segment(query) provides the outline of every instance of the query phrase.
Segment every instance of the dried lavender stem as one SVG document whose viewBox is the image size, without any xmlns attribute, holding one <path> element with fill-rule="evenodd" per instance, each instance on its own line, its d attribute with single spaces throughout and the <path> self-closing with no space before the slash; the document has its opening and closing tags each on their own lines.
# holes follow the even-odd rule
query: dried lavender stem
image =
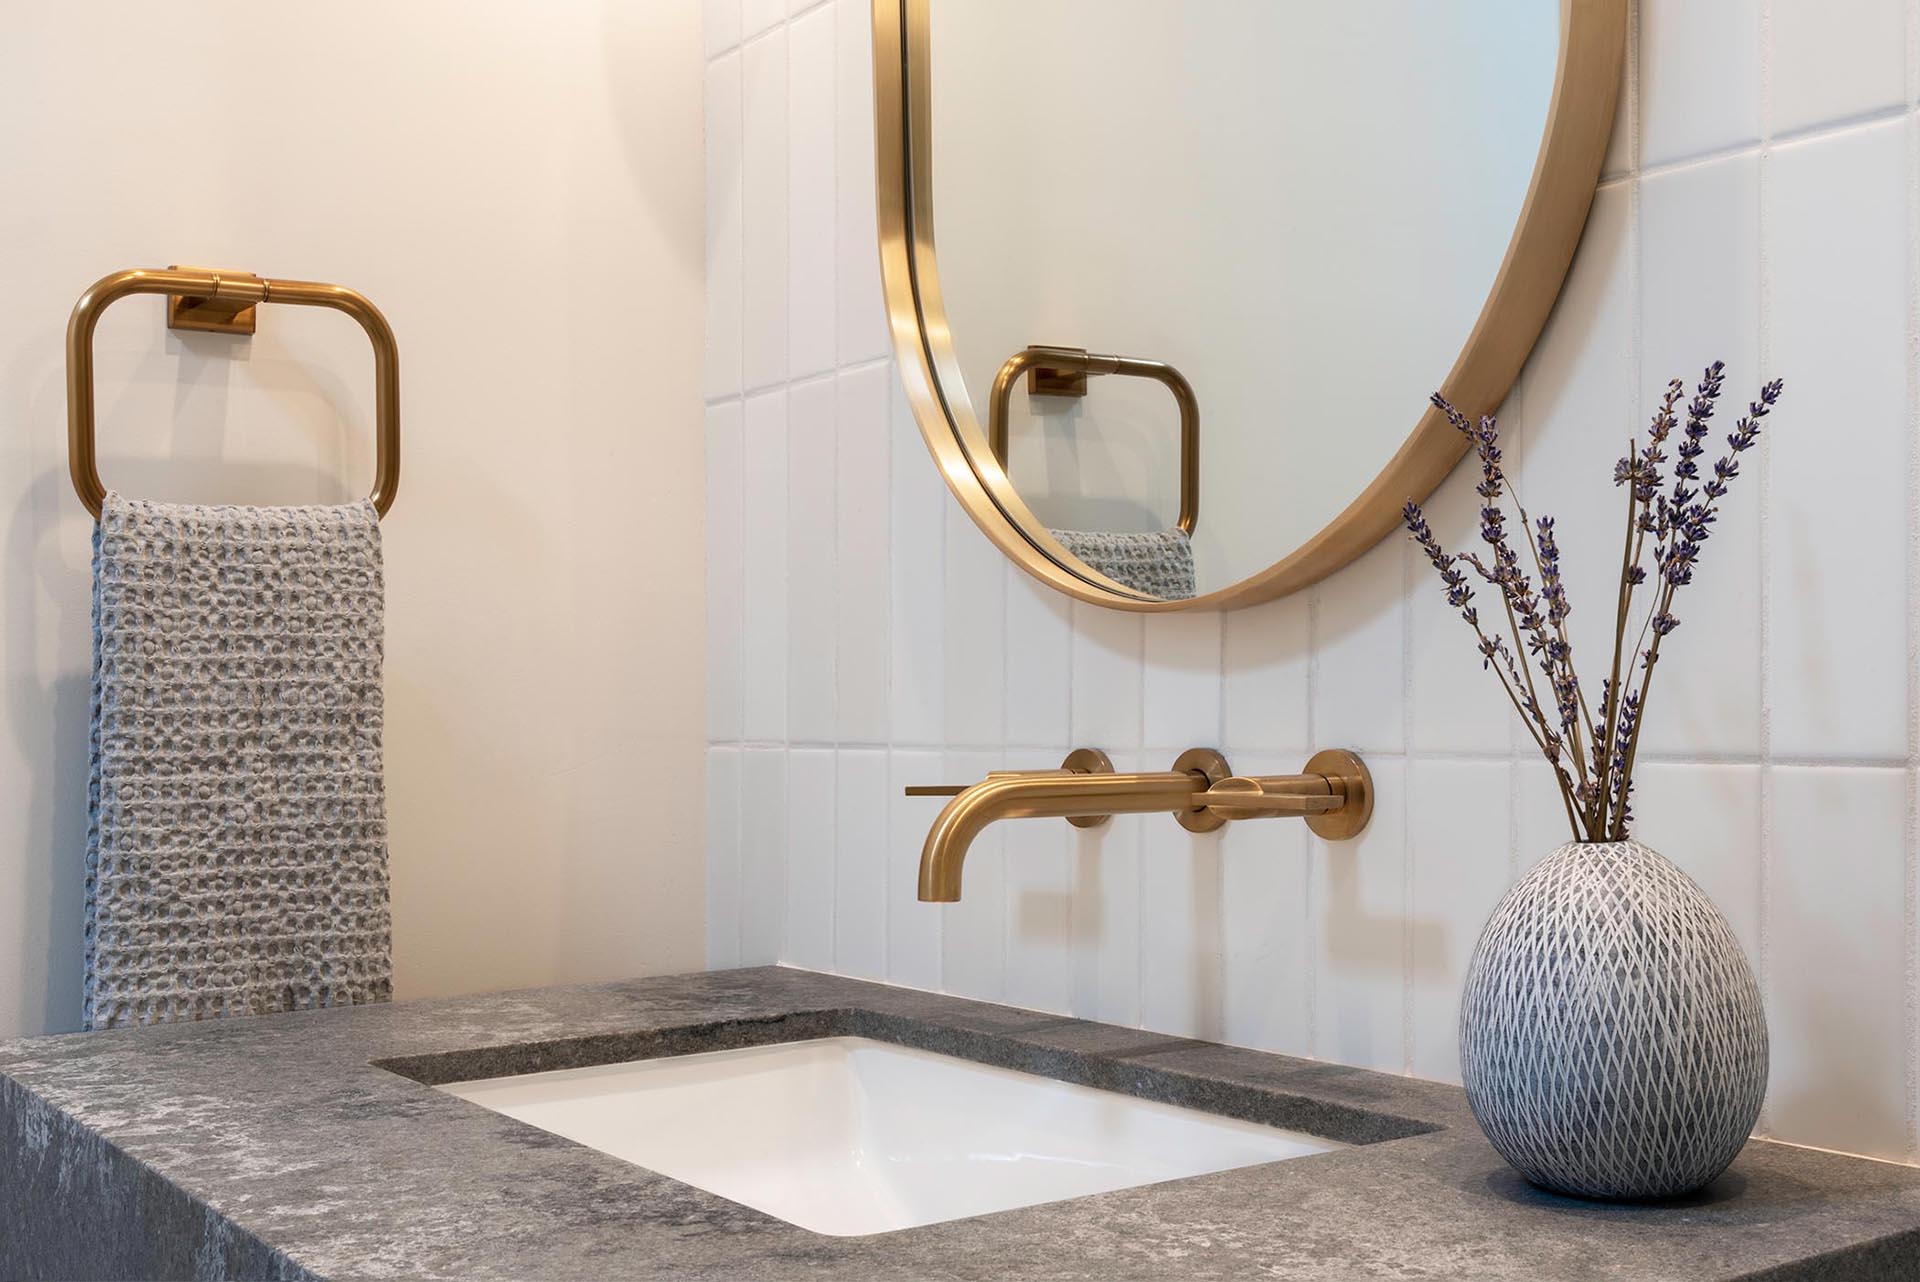
<svg viewBox="0 0 1920 1282">
<path fill-rule="evenodd" d="M 1626 530 L 1623 544 L 1614 651 L 1602 730 L 1602 742 L 1596 745 L 1596 752 L 1605 763 L 1605 768 L 1597 771 L 1599 778 L 1589 832 L 1605 832 L 1607 828 L 1608 804 L 1612 790 L 1606 785 L 1617 765 L 1613 760 L 1612 743 L 1617 731 L 1617 718 L 1621 702 L 1620 687 L 1620 670 L 1631 588 L 1629 582 L 1634 531 L 1636 499 L 1629 487 Z M 1630 438 L 1628 449 L 1632 454 L 1634 443 Z"/>
<path fill-rule="evenodd" d="M 1577 701 L 1576 714 L 1572 727 L 1569 754 L 1574 762 L 1580 782 L 1586 783 L 1589 777 L 1581 721 L 1589 716 L 1583 688 L 1572 677 L 1573 650 L 1563 620 L 1555 623 L 1556 634 L 1566 651 L 1562 666 L 1572 684 Z M 1509 481 L 1508 488 L 1523 527 L 1536 573 L 1544 582 L 1546 574 L 1531 520 L 1519 496 L 1517 486 Z M 1546 676 L 1553 681 L 1552 662 L 1550 656 L 1546 661 Z"/>
</svg>

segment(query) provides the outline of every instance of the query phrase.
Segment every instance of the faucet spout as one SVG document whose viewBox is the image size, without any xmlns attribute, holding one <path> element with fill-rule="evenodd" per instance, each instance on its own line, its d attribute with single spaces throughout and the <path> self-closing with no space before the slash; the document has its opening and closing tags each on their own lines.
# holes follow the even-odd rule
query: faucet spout
<svg viewBox="0 0 1920 1282">
<path fill-rule="evenodd" d="M 971 845 L 987 826 L 1004 818 L 1060 817 L 1086 828 L 1121 813 L 1170 813 L 1190 832 L 1211 832 L 1230 820 L 1300 816 L 1317 836 L 1330 841 L 1353 839 L 1366 827 L 1374 804 L 1371 777 L 1360 757 L 1338 748 L 1316 753 L 1302 774 L 1249 777 L 1234 776 L 1220 753 L 1212 749 L 1189 749 L 1165 772 L 1115 773 L 1104 753 L 1084 748 L 1075 750 L 1057 770 L 996 772 L 972 786 L 919 786 L 907 788 L 908 796 L 952 796 L 933 824 L 924 843 L 919 867 L 918 898 L 926 902 L 957 902 L 961 896 L 963 866 Z"/>
<path fill-rule="evenodd" d="M 924 844 L 919 868 L 918 899 L 928 902 L 956 902 L 961 898 L 962 870 L 971 844 L 987 826 L 1000 819 L 1039 817 L 1079 818 L 1117 814 L 1178 811 L 1196 808 L 1208 785 L 1206 778 L 1183 772 L 1125 773 L 1060 770 L 997 773 L 959 792 L 937 817 Z"/>
</svg>

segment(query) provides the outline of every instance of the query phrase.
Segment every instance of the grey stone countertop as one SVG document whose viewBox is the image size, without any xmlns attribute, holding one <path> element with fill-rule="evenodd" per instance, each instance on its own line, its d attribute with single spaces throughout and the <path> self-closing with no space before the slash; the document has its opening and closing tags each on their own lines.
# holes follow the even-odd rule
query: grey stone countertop
<svg viewBox="0 0 1920 1282">
<path fill-rule="evenodd" d="M 1535 1191 L 1505 1166 L 1476 1130 L 1458 1088 L 800 971 L 765 968 L 0 1043 L 0 1276 L 551 1279 L 882 1277 L 945 1279 L 1218 1277 L 1559 1279 L 1912 1278 L 1920 1275 L 1920 1170 L 1756 1141 L 1711 1189 L 1665 1206 L 1605 1206 Z M 429 1088 L 433 1083 L 836 1034 L 858 1034 L 1353 1141 L 1356 1148 L 869 1237 L 823 1237 Z"/>
</svg>

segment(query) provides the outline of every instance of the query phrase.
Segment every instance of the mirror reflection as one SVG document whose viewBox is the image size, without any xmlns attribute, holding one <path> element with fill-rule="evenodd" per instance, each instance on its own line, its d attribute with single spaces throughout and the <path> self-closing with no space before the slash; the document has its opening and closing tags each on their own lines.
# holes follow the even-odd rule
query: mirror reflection
<svg viewBox="0 0 1920 1282">
<path fill-rule="evenodd" d="M 1520 217 L 1553 95 L 1561 6 L 1536 0 L 1342 0 L 1338 3 L 1258 3 L 1253 0 L 929 0 L 932 222 L 941 295 L 971 415 L 959 416 L 976 472 L 1004 471 L 1028 539 L 1080 574 L 1149 596 L 1180 599 L 1230 586 L 1280 560 L 1330 525 L 1399 450 L 1471 335 Z"/>
</svg>

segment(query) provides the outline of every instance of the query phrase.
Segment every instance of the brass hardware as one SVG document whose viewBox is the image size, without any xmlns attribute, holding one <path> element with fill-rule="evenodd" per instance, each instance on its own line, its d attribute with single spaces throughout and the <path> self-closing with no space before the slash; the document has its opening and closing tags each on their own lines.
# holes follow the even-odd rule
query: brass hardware
<svg viewBox="0 0 1920 1282">
<path fill-rule="evenodd" d="M 1008 410 L 1013 386 L 1023 372 L 1028 374 L 1028 393 L 1085 397 L 1088 377 L 1109 374 L 1147 378 L 1164 384 L 1174 396 L 1180 414 L 1180 505 L 1177 527 L 1190 536 L 1195 529 L 1199 507 L 1199 411 L 1196 394 L 1187 379 L 1175 367 L 1162 362 L 1089 352 L 1083 349 L 1033 345 L 1009 358 L 1001 367 L 992 386 L 989 409 L 989 446 L 1001 469 L 1006 469 L 1008 453 Z"/>
<path fill-rule="evenodd" d="M 1338 749 L 1315 754 L 1303 775 L 1233 777 L 1224 756 L 1211 749 L 1188 750 L 1167 772 L 1115 773 L 1103 753 L 1079 748 L 1056 770 L 991 772 L 983 781 L 950 794 L 946 788 L 908 788 L 907 795 L 953 795 L 930 829 L 922 850 L 917 897 L 928 902 L 956 902 L 960 897 L 963 864 L 972 842 L 987 825 L 1005 818 L 1062 817 L 1086 827 L 1117 814 L 1168 812 L 1192 832 L 1212 831 L 1231 819 L 1302 815 L 1316 834 L 1331 841 L 1357 836 L 1370 818 L 1374 798 L 1370 776 L 1358 756 Z"/>
<path fill-rule="evenodd" d="M 930 0 L 872 0 L 878 236 L 883 288 L 899 375 L 929 452 L 960 505 L 993 543 L 1028 575 L 1075 598 L 1111 608 L 1143 612 L 1236 608 L 1284 596 L 1324 579 L 1397 530 L 1403 503 L 1430 495 L 1468 447 L 1437 410 L 1424 412 L 1397 453 L 1337 517 L 1272 566 L 1238 583 L 1182 601 L 1149 597 L 1096 572 L 1065 551 L 1027 507 L 990 452 L 961 369 L 944 305 L 934 238 Z M 1547 320 L 1579 242 L 1605 156 L 1624 64 L 1628 0 L 1561 0 L 1559 60 L 1540 150 L 1508 251 L 1463 349 L 1439 387 L 1454 404 L 1490 411 L 1505 398 Z"/>
<path fill-rule="evenodd" d="M 203 295 L 168 294 L 167 299 L 167 324 L 170 329 L 242 335 L 253 335 L 256 331 L 256 310 L 258 301 L 264 301 L 265 288 L 259 277 L 252 273 L 223 273 L 206 269 L 169 265 L 168 271 L 205 272 L 212 279 L 212 289 Z M 258 299 L 251 296 L 251 289 L 238 293 L 232 288 L 236 284 L 262 288 Z"/>
<path fill-rule="evenodd" d="M 1233 775 L 1224 755 L 1213 749 L 1194 748 L 1182 753 L 1175 761 L 1173 769 L 1194 776 L 1205 785 L 1202 791 L 1205 796 Z M 1202 833 L 1217 830 L 1231 817 L 1219 814 L 1210 806 L 1198 806 L 1175 813 L 1175 819 L 1188 831 Z"/>
<path fill-rule="evenodd" d="M 1335 749 L 1315 753 L 1300 776 L 1232 777 L 1216 782 L 1207 792 L 1208 810 L 1223 820 L 1303 815 L 1311 831 L 1325 840 L 1346 840 L 1358 835 L 1370 820 L 1374 797 L 1370 773 L 1362 760 L 1350 751 Z"/>
<path fill-rule="evenodd" d="M 107 493 L 99 475 L 96 451 L 92 339 L 100 314 L 115 301 L 135 293 L 168 295 L 168 324 L 177 328 L 246 335 L 254 332 L 254 308 L 259 302 L 324 307 L 346 313 L 359 324 L 371 342 L 375 359 L 377 459 L 375 481 L 368 500 L 383 517 L 392 505 L 400 475 L 400 440 L 397 342 L 386 320 L 370 301 L 353 289 L 326 283 L 262 278 L 249 273 L 171 267 L 165 270 L 124 270 L 102 278 L 80 296 L 67 327 L 67 386 L 70 477 L 83 504 L 98 519 Z"/>
</svg>

